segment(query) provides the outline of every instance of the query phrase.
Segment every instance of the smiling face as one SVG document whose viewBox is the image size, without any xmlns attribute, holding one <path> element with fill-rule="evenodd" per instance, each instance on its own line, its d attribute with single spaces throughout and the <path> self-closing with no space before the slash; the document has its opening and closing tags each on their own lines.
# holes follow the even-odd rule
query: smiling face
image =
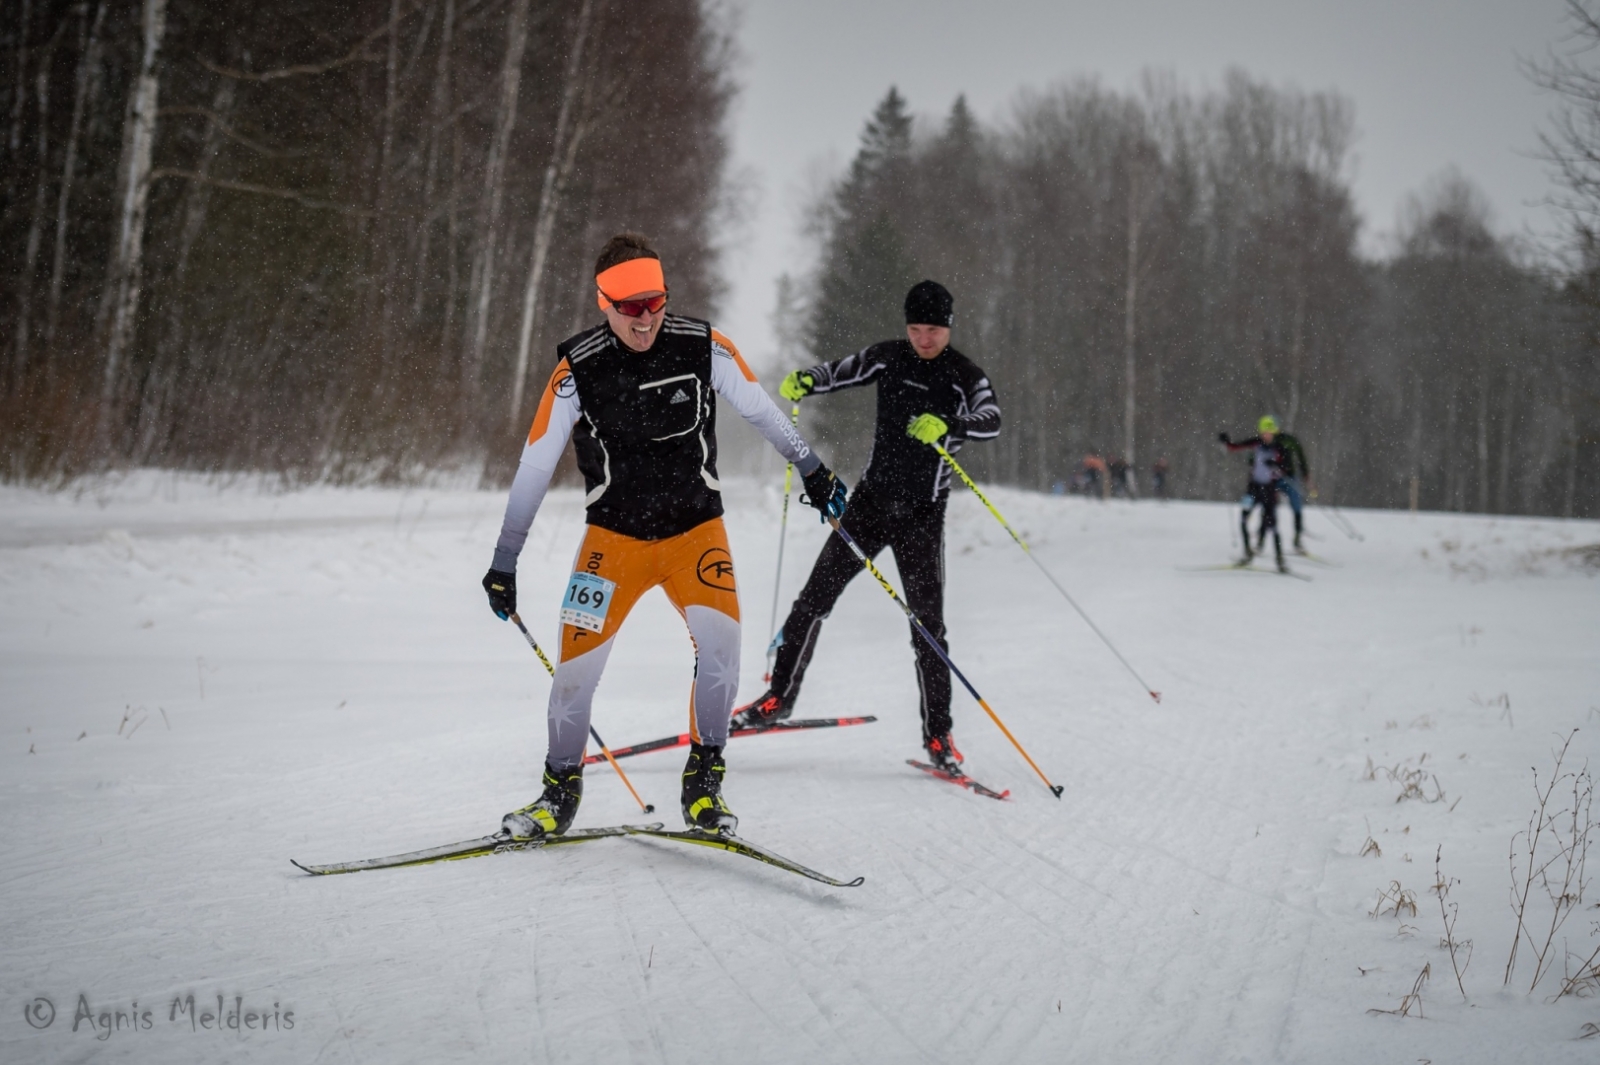
<svg viewBox="0 0 1600 1065">
<path fill-rule="evenodd" d="M 908 339 L 919 357 L 926 359 L 935 358 L 948 347 L 951 329 L 946 326 L 919 324 L 908 324 L 906 328 Z"/>
<path fill-rule="evenodd" d="M 623 315 L 614 304 L 608 303 L 602 310 L 613 332 L 627 348 L 638 353 L 651 349 L 665 317 L 665 306 L 653 313 L 646 307 L 641 315 L 634 317 Z M 664 295 L 660 289 L 632 294 L 619 298 L 617 302 L 641 301 Z"/>
</svg>

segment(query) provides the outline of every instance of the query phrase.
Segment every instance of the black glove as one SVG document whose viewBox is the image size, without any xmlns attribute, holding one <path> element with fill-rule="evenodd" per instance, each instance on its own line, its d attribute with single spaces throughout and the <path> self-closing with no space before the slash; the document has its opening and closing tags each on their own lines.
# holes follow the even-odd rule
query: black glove
<svg viewBox="0 0 1600 1065">
<path fill-rule="evenodd" d="M 804 491 L 801 501 L 818 509 L 824 521 L 830 518 L 837 520 L 842 517 L 846 509 L 847 491 L 845 483 L 834 475 L 825 464 L 820 464 L 812 472 L 802 478 Z"/>
<path fill-rule="evenodd" d="M 1230 435 L 1226 432 L 1222 432 L 1218 434 L 1218 440 L 1222 443 L 1226 445 L 1231 443 Z"/>
<path fill-rule="evenodd" d="M 487 593 L 491 610 L 502 620 L 508 620 L 511 614 L 516 613 L 516 574 L 490 569 L 484 578 L 482 584 Z"/>
</svg>

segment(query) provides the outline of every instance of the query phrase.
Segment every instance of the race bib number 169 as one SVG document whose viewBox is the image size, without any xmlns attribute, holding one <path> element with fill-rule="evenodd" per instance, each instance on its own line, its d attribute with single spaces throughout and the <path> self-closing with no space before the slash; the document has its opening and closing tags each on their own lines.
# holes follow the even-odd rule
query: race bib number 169
<svg viewBox="0 0 1600 1065">
<path fill-rule="evenodd" d="M 565 594 L 559 618 L 563 624 L 575 626 L 599 633 L 604 629 L 606 616 L 615 588 L 615 583 L 586 572 L 573 573 Z"/>
</svg>

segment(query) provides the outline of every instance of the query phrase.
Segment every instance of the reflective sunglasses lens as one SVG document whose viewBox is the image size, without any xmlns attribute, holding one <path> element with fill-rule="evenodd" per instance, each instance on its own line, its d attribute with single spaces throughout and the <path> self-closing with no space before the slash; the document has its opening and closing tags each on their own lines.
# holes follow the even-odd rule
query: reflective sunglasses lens
<svg viewBox="0 0 1600 1065">
<path fill-rule="evenodd" d="M 661 311 L 667 303 L 667 295 L 661 295 L 643 300 L 617 301 L 612 304 L 618 312 L 627 317 L 639 317 L 647 312 L 654 313 Z"/>
</svg>

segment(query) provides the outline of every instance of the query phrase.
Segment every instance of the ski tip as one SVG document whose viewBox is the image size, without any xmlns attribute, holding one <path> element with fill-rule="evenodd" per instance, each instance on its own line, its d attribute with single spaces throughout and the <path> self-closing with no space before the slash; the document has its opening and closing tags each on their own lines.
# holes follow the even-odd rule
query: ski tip
<svg viewBox="0 0 1600 1065">
<path fill-rule="evenodd" d="M 311 869 L 292 858 L 290 860 L 292 865 L 309 875 L 316 875 Z"/>
<path fill-rule="evenodd" d="M 858 887 L 865 883 L 865 876 L 859 876 L 850 881 L 840 883 L 839 886 L 846 887 Z"/>
</svg>

